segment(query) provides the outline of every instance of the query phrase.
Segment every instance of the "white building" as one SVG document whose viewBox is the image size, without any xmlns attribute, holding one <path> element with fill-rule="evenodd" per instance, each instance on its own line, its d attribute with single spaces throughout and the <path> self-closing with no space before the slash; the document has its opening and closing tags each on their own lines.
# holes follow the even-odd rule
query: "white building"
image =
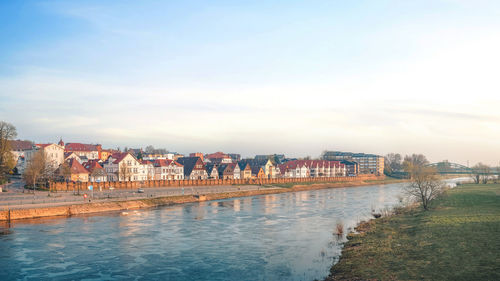
<svg viewBox="0 0 500 281">
<path fill-rule="evenodd" d="M 154 180 L 155 178 L 155 169 L 153 163 L 148 161 L 142 161 L 141 165 L 139 166 L 139 170 L 138 179 L 142 181 L 143 180 Z"/>
<path fill-rule="evenodd" d="M 25 151 L 26 163 L 29 163 L 37 151 L 42 150 L 44 151 L 47 163 L 47 168 L 54 171 L 64 162 L 64 147 L 57 144 L 51 143 L 53 144 L 37 144 L 30 150 Z"/>
<path fill-rule="evenodd" d="M 96 145 L 92 144 L 74 143 L 69 143 L 63 144 L 65 143 L 61 140 L 60 139 L 59 145 L 64 146 L 66 152 L 73 152 L 80 157 L 81 157 L 84 162 L 83 158 L 88 158 L 86 159 L 91 160 L 100 159 L 101 153 L 102 150 L 101 145 L 97 144 Z"/>
<path fill-rule="evenodd" d="M 346 166 L 338 161 L 318 160 L 293 160 L 285 163 L 279 166 L 279 169 L 282 177 L 292 178 L 313 177 L 325 177 L 346 176 Z"/>
<path fill-rule="evenodd" d="M 184 179 L 184 169 L 183 165 L 180 164 L 175 161 L 171 160 L 167 160 L 162 159 L 158 160 L 157 160 L 153 163 L 154 167 L 155 180 L 180 180 Z"/>
<path fill-rule="evenodd" d="M 32 150 L 34 145 L 31 141 L 13 140 L 9 142 L 9 143 L 11 150 L 12 155 L 15 161 L 16 161 L 16 165 L 17 173 L 22 174 L 24 173 L 24 170 L 26 166 L 26 152 Z"/>
<path fill-rule="evenodd" d="M 143 160 L 153 161 L 158 160 L 173 160 L 175 155 L 174 153 L 156 154 L 152 154 L 144 153 Z"/>
<path fill-rule="evenodd" d="M 103 164 L 103 168 L 104 168 L 110 181 L 136 181 L 145 180 L 147 173 L 144 172 L 144 168 L 140 162 L 132 155 L 129 153 L 120 153 L 113 153 Z"/>
</svg>

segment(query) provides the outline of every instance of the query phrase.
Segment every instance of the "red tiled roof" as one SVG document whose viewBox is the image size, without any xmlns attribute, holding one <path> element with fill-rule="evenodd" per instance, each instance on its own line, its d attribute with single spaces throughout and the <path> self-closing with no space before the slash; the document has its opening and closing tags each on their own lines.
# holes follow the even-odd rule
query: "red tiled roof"
<svg viewBox="0 0 500 281">
<path fill-rule="evenodd" d="M 87 174 L 90 172 L 84 167 L 75 159 L 69 159 L 68 162 L 68 164 L 70 168 L 71 174 Z"/>
<path fill-rule="evenodd" d="M 158 159 L 154 161 L 153 164 L 156 167 L 163 167 L 172 165 L 172 164 L 177 166 L 182 167 L 183 165 L 173 160 L 165 159 Z"/>
<path fill-rule="evenodd" d="M 114 159 L 113 164 L 119 164 L 126 156 L 130 154 L 131 155 L 130 153 L 126 152 L 116 152 L 118 153 L 114 153 L 110 156 Z"/>
<path fill-rule="evenodd" d="M 30 141 L 16 140 L 11 140 L 13 141 L 9 141 L 9 142 L 11 149 L 12 150 L 17 151 L 28 150 L 32 149 L 33 145 L 34 144 Z"/>
<path fill-rule="evenodd" d="M 208 154 L 204 157 L 209 159 L 211 158 L 214 159 L 232 158 L 230 156 L 222 152 L 215 152 L 217 153 Z"/>
<path fill-rule="evenodd" d="M 65 147 L 65 150 L 68 151 L 98 151 L 98 145 L 89 144 L 75 143 L 67 143 Z"/>
<path fill-rule="evenodd" d="M 95 160 L 90 160 L 87 162 L 83 163 L 83 167 L 89 171 L 89 172 L 93 172 L 96 169 L 102 169 L 103 167 L 99 164 L 97 159 L 93 159 Z"/>
<path fill-rule="evenodd" d="M 44 148 L 48 146 L 52 145 L 52 143 L 47 143 L 49 144 L 36 144 L 37 147 Z"/>
</svg>

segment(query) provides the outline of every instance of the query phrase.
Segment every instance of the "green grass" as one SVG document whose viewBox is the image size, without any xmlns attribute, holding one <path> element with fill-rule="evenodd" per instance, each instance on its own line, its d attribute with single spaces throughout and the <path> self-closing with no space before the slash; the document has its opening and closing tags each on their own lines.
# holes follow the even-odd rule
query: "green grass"
<svg viewBox="0 0 500 281">
<path fill-rule="evenodd" d="M 358 235 L 352 235 L 346 244 L 340 260 L 331 270 L 331 275 L 327 280 L 364 279 L 393 280 L 500 280 L 500 184 L 491 184 L 487 185 L 463 185 L 449 191 L 434 202 L 432 210 L 426 212 L 420 209 L 405 210 L 400 214 L 371 221 L 360 227 L 360 231 L 365 231 Z"/>
</svg>

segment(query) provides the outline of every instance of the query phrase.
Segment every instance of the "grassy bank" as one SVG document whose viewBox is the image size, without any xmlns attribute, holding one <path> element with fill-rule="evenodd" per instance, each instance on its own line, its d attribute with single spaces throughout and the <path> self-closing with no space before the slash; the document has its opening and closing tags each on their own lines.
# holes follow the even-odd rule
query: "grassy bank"
<svg viewBox="0 0 500 281">
<path fill-rule="evenodd" d="M 363 280 L 367 279 L 386 280 L 500 280 L 500 184 L 488 185 L 463 185 L 449 191 L 435 202 L 432 210 L 426 212 L 418 208 L 404 210 L 399 214 L 361 224 L 358 228 L 360 234 L 352 235 L 346 244 L 339 263 L 332 267 L 331 274 L 326 280 Z"/>
</svg>

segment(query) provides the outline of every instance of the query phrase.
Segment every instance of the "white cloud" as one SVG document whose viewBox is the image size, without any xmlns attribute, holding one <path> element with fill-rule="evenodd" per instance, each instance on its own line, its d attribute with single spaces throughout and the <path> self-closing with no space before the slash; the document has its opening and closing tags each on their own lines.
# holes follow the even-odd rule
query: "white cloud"
<svg viewBox="0 0 500 281">
<path fill-rule="evenodd" d="M 293 155 L 317 155 L 324 149 L 354 150 L 384 154 L 393 151 L 405 153 L 422 152 L 436 162 L 445 158 L 462 163 L 483 161 L 496 164 L 500 156 L 495 146 L 500 138 L 500 87 L 498 83 L 500 59 L 500 40 L 497 35 L 498 25 L 455 26 L 451 23 L 436 25 L 435 18 L 426 23 L 425 19 L 379 29 L 371 34 L 360 35 L 356 42 L 366 47 L 366 54 L 360 51 L 361 61 L 348 57 L 340 65 L 354 64 L 345 72 L 326 57 L 323 63 L 313 54 L 302 60 L 282 63 L 286 56 L 267 62 L 268 54 L 252 54 L 233 68 L 225 68 L 232 56 L 228 56 L 216 66 L 210 65 L 220 57 L 205 59 L 200 58 L 218 48 L 224 48 L 224 42 L 207 45 L 210 51 L 201 48 L 190 58 L 184 53 L 173 59 L 176 64 L 199 69 L 179 70 L 178 76 L 169 76 L 173 69 L 154 65 L 149 68 L 138 67 L 136 77 L 132 72 L 104 71 L 95 73 L 63 67 L 45 68 L 33 65 L 18 75 L 0 78 L 0 117 L 17 125 L 20 135 L 52 142 L 62 135 L 77 141 L 101 142 L 106 146 L 135 146 L 153 144 L 184 152 L 225 150 L 244 154 L 282 152 Z M 104 31 L 114 30 L 114 23 L 102 27 L 109 15 L 69 9 L 70 16 L 83 18 Z M 227 51 L 234 55 L 243 50 L 240 45 L 252 40 L 236 40 L 228 43 Z M 63 48 L 71 48 L 74 42 L 65 42 Z M 292 67 L 288 69 L 275 67 L 274 63 Z M 145 34 L 120 34 L 135 38 Z M 147 53 L 148 48 L 139 48 L 138 53 Z M 299 53 L 291 46 L 288 54 Z M 258 36 L 268 38 L 276 32 Z M 325 53 L 324 46 L 318 49 L 311 48 Z M 381 59 L 373 58 L 380 53 Z"/>
</svg>

